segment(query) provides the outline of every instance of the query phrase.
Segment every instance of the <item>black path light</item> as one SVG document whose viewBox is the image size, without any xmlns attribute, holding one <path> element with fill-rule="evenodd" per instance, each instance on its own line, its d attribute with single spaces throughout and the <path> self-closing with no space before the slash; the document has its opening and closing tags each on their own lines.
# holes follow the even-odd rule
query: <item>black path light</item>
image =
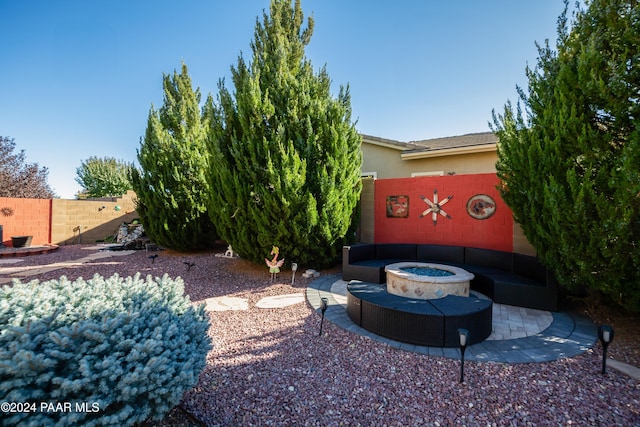
<svg viewBox="0 0 640 427">
<path fill-rule="evenodd" d="M 322 297 L 321 300 L 321 321 L 319 335 L 320 336 L 322 335 L 322 331 L 324 316 L 326 311 L 328 307 L 328 301 L 326 297 Z"/>
<path fill-rule="evenodd" d="M 614 331 L 612 327 L 608 325 L 600 325 L 598 328 L 598 337 L 602 345 L 603 349 L 602 374 L 606 374 L 606 366 L 607 350 L 608 346 L 612 341 L 614 337 Z"/>
<path fill-rule="evenodd" d="M 469 331 L 463 328 L 459 328 L 458 331 L 459 340 L 461 355 L 461 364 L 460 379 L 460 383 L 464 382 L 464 356 L 466 348 L 469 342 Z"/>
</svg>

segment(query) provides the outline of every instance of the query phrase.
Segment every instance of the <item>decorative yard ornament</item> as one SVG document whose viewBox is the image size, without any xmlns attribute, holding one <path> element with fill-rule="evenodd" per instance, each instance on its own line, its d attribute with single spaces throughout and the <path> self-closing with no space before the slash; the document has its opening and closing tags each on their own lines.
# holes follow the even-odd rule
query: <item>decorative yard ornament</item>
<svg viewBox="0 0 640 427">
<path fill-rule="evenodd" d="M 215 254 L 216 257 L 231 258 L 235 258 L 239 256 L 233 249 L 231 245 L 228 245 L 227 250 L 223 253 L 219 253 Z"/>
<path fill-rule="evenodd" d="M 278 260 L 277 258 L 279 254 L 279 249 L 277 246 L 273 246 L 270 254 L 273 255 L 272 260 L 265 258 L 266 265 L 269 267 L 269 271 L 271 275 L 271 282 L 275 282 L 277 275 L 280 271 L 280 267 L 282 267 L 284 263 L 284 259 Z"/>
<path fill-rule="evenodd" d="M 421 218 L 431 213 L 432 215 L 433 225 L 437 224 L 437 218 L 438 214 L 439 214 L 451 220 L 451 216 L 443 210 L 442 211 L 442 206 L 446 204 L 454 196 L 450 195 L 441 202 L 438 202 L 438 194 L 437 189 L 434 189 L 433 201 L 432 201 L 421 195 L 421 199 L 430 207 L 421 213 L 420 218 Z"/>
<path fill-rule="evenodd" d="M 3 216 L 8 217 L 12 216 L 14 213 L 14 209 L 10 207 L 4 207 L 0 209 L 0 214 L 1 212 Z"/>
<path fill-rule="evenodd" d="M 227 249 L 224 255 L 224 257 L 232 258 L 236 255 L 235 254 L 231 245 L 228 245 Z"/>
</svg>

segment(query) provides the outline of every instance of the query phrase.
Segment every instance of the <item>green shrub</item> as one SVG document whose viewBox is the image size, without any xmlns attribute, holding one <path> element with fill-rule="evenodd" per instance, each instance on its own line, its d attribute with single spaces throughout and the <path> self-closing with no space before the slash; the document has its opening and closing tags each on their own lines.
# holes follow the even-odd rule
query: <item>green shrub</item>
<svg viewBox="0 0 640 427">
<path fill-rule="evenodd" d="M 139 273 L 132 277 L 122 278 L 116 275 L 106 279 L 98 275 L 87 281 L 80 278 L 72 282 L 65 277 L 51 281 L 22 283 L 18 281 L 0 290 L 0 394 L 6 402 L 30 403 L 29 412 L 3 413 L 2 425 L 130 425 L 150 418 L 159 420 L 179 402 L 184 392 L 194 386 L 206 362 L 206 356 L 211 347 L 208 331 L 209 324 L 203 305 L 195 308 L 185 296 L 182 278 L 172 279 L 167 276 L 142 279 Z M 51 407 L 58 403 L 66 406 Z"/>
<path fill-rule="evenodd" d="M 256 20 L 254 38 L 252 42 L 253 60 L 249 63 L 240 55 L 236 66 L 231 68 L 234 90 L 230 91 L 220 81 L 218 103 L 209 97 L 203 110 L 209 121 L 209 194 L 208 213 L 220 237 L 245 259 L 261 264 L 273 246 L 279 247 L 283 256 L 302 265 L 331 266 L 340 259 L 343 245 L 351 242 L 361 193 L 362 139 L 351 117 L 351 100 L 349 87 L 340 87 L 336 98 L 325 66 L 315 71 L 304 53 L 313 33 L 314 23 L 312 18 L 305 19 L 299 1 L 285 0 L 271 0 L 269 14 L 264 11 L 262 21 Z"/>
</svg>

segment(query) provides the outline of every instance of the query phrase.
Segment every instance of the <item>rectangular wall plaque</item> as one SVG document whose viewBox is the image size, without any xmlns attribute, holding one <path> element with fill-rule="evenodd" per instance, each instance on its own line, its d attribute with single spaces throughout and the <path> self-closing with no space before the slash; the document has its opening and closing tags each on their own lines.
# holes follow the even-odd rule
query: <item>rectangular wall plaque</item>
<svg viewBox="0 0 640 427">
<path fill-rule="evenodd" d="M 409 195 L 396 195 L 394 196 L 387 196 L 386 201 L 386 216 L 390 218 L 407 218 L 409 215 Z"/>
</svg>

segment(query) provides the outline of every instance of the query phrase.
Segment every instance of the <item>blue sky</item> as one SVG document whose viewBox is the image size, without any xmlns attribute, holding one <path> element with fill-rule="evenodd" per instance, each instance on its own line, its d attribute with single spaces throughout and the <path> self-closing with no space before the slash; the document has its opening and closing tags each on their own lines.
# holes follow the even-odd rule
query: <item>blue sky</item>
<svg viewBox="0 0 640 427">
<path fill-rule="evenodd" d="M 228 87 L 232 89 L 229 70 L 241 52 L 248 61 L 256 18 L 270 5 L 268 0 L 223 1 L 219 0 L 151 1 L 107 0 L 0 0 L 0 135 L 14 138 L 18 149 L 25 149 L 27 160 L 49 168 L 49 183 L 60 197 L 73 199 L 80 186 L 75 181 L 77 167 L 90 156 L 109 157 L 134 162 L 145 129 L 150 105 L 162 105 L 162 73 L 171 73 L 185 61 L 195 87 L 199 87 L 204 99 L 208 93 L 216 94 L 218 79 L 226 77 Z M 450 1 L 402 0 L 395 2 L 328 0 L 302 0 L 303 11 L 315 19 L 314 35 L 305 53 L 316 69 L 326 64 L 336 94 L 340 85 L 350 84 L 353 115 L 360 133 L 404 141 L 417 140 L 487 131 L 492 109 L 501 110 L 508 98 L 516 102 L 516 84 L 526 87 L 525 66 L 536 64 L 535 42 L 555 41 L 556 21 L 563 8 L 563 0 L 454 0 Z"/>
</svg>

